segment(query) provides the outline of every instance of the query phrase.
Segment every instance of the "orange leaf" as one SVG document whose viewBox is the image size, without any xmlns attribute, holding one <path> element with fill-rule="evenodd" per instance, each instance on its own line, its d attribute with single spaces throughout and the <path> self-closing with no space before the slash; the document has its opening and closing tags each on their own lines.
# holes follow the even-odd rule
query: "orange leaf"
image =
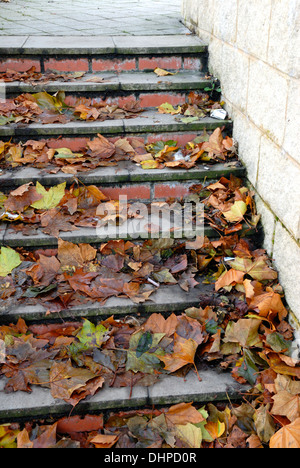
<svg viewBox="0 0 300 468">
<path fill-rule="evenodd" d="M 96 448 L 111 448 L 117 441 L 119 437 L 114 435 L 103 435 L 99 434 L 90 441 L 90 442 L 94 444 Z"/>
<path fill-rule="evenodd" d="M 281 428 L 278 432 L 273 435 L 270 441 L 270 448 L 300 448 L 300 418 L 297 418 L 294 422 Z"/>
</svg>

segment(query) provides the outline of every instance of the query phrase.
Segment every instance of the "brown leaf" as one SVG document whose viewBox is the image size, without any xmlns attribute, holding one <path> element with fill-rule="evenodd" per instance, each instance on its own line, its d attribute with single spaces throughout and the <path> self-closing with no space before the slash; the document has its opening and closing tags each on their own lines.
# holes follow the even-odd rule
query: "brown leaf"
<svg viewBox="0 0 300 468">
<path fill-rule="evenodd" d="M 116 149 L 114 144 L 110 142 L 104 137 L 102 135 L 98 134 L 97 138 L 93 139 L 95 140 L 88 141 L 87 145 L 89 148 L 88 154 L 92 155 L 93 156 L 97 156 L 98 158 L 105 159 L 109 158 L 115 154 Z"/>
<path fill-rule="evenodd" d="M 50 285 L 55 278 L 58 273 L 60 269 L 60 262 L 54 256 L 50 257 L 44 256 L 45 255 L 40 255 L 39 259 L 34 266 L 27 270 L 27 274 L 33 279 L 34 283 L 42 286 L 46 286 Z"/>
<path fill-rule="evenodd" d="M 168 424 L 168 426 L 170 422 L 173 425 L 184 425 L 188 423 L 197 424 L 203 422 L 205 419 L 197 409 L 191 405 L 194 403 L 181 403 L 176 405 L 169 408 L 165 415 Z"/>
<path fill-rule="evenodd" d="M 221 276 L 215 284 L 215 288 L 217 292 L 218 291 L 222 288 L 233 285 L 242 283 L 245 273 L 237 270 L 231 269 Z"/>
<path fill-rule="evenodd" d="M 165 365 L 164 369 L 170 372 L 175 372 L 188 364 L 194 364 L 194 360 L 196 351 L 198 347 L 198 343 L 192 339 L 185 340 L 185 339 L 176 334 L 175 335 L 174 352 L 171 354 L 167 354 L 164 356 L 156 356 L 163 361 Z"/>
<path fill-rule="evenodd" d="M 33 183 L 28 183 L 11 192 L 8 197 L 4 205 L 6 210 L 11 211 L 23 212 L 24 208 L 31 206 L 35 202 L 42 199 L 44 197 L 36 192 L 36 188 L 31 184 Z"/>
<path fill-rule="evenodd" d="M 157 314 L 153 313 L 144 325 L 144 326 L 145 331 L 150 331 L 153 333 L 164 333 L 169 337 L 173 335 L 175 333 L 178 321 L 177 316 L 174 314 L 170 315 L 166 320 L 161 314 Z"/>
</svg>

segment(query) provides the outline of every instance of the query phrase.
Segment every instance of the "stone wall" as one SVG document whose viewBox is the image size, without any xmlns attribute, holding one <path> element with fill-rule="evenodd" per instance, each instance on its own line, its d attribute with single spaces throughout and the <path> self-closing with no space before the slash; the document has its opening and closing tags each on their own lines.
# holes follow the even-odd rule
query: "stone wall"
<svg viewBox="0 0 300 468">
<path fill-rule="evenodd" d="M 223 97 L 226 107 L 234 122 L 234 137 L 239 143 L 240 157 L 247 167 L 249 180 L 257 192 L 257 203 L 265 231 L 265 247 L 273 258 L 290 307 L 293 312 L 290 316 L 300 320 L 300 156 L 299 148 L 300 98 L 300 67 L 299 63 L 300 39 L 299 33 L 300 13 L 298 0 L 182 0 L 182 15 L 186 26 L 199 35 L 209 46 L 209 71 L 221 81 Z"/>
</svg>

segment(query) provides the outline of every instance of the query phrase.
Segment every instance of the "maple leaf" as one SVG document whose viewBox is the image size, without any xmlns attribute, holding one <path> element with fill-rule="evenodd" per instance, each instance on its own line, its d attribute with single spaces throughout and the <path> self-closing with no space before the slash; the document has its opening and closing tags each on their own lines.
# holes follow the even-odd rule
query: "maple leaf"
<svg viewBox="0 0 300 468">
<path fill-rule="evenodd" d="M 175 335 L 174 350 L 172 354 L 167 354 L 163 356 L 158 356 L 160 360 L 164 362 L 165 366 L 164 369 L 169 372 L 172 373 L 189 364 L 194 364 L 194 360 L 196 351 L 198 347 L 198 343 L 192 339 L 187 339 L 187 340 L 176 334 Z"/>
<path fill-rule="evenodd" d="M 34 203 L 42 199 L 42 195 L 37 192 L 35 187 L 32 186 L 32 182 L 19 187 L 15 190 L 10 193 L 7 199 L 4 204 L 6 210 L 13 211 L 22 212 L 25 208 L 30 206 Z"/>
<path fill-rule="evenodd" d="M 12 272 L 15 268 L 19 266 L 22 262 L 20 255 L 15 251 L 13 249 L 5 247 L 1 247 L 0 262 L 0 275 L 1 277 L 5 277 Z"/>
<path fill-rule="evenodd" d="M 234 260 L 228 262 L 232 268 L 239 271 L 243 271 L 246 274 L 250 275 L 254 279 L 259 280 L 257 281 L 272 280 L 277 279 L 278 275 L 276 271 L 269 267 L 265 258 L 264 257 L 260 257 L 253 261 L 247 258 L 240 258 L 238 257 Z"/>
<path fill-rule="evenodd" d="M 41 221 L 42 231 L 47 234 L 51 235 L 57 238 L 59 237 L 60 231 L 66 232 L 70 232 L 79 229 L 74 225 L 72 216 L 67 216 L 62 214 L 59 208 L 54 208 L 41 214 Z"/>
<path fill-rule="evenodd" d="M 254 420 L 257 434 L 262 442 L 268 443 L 275 432 L 275 424 L 270 414 L 270 404 L 266 405 L 261 405 L 255 412 L 254 416 Z"/>
<path fill-rule="evenodd" d="M 58 273 L 60 269 L 60 262 L 54 257 L 48 257 L 41 254 L 39 259 L 36 264 L 32 266 L 28 271 L 27 269 L 27 274 L 32 277 L 34 283 L 37 283 L 42 286 L 46 286 L 50 285 Z"/>
<path fill-rule="evenodd" d="M 196 424 L 206 421 L 201 412 L 197 411 L 195 407 L 192 406 L 192 403 L 180 403 L 169 408 L 165 415 L 167 423 L 173 425 L 184 425 L 188 423 Z"/>
<path fill-rule="evenodd" d="M 161 104 L 158 108 L 159 113 L 166 114 L 170 114 L 174 115 L 179 114 L 181 113 L 181 109 L 180 105 L 176 110 L 170 103 L 166 102 L 166 103 Z"/>
<path fill-rule="evenodd" d="M 56 399 L 63 399 L 67 401 L 69 400 L 74 392 L 79 389 L 85 387 L 87 382 L 95 377 L 95 374 L 90 371 L 86 369 L 74 368 L 71 364 L 71 359 L 66 362 L 53 362 L 50 371 L 50 377 L 51 395 Z"/>
<path fill-rule="evenodd" d="M 114 144 L 110 142 L 106 138 L 99 134 L 98 133 L 97 138 L 91 141 L 88 141 L 87 145 L 89 149 L 88 154 L 95 156 L 102 159 L 106 159 L 109 158 L 115 154 L 116 150 L 116 148 Z"/>
<path fill-rule="evenodd" d="M 194 424 L 189 423 L 185 425 L 177 425 L 175 431 L 177 437 L 181 440 L 190 448 L 199 448 L 201 447 L 202 439 L 202 432 L 201 428 L 196 427 Z"/>
<path fill-rule="evenodd" d="M 300 395 L 294 395 L 287 391 L 285 390 L 279 392 L 271 398 L 275 401 L 271 411 L 272 414 L 277 415 L 285 416 L 292 422 L 299 418 L 300 418 Z"/>
<path fill-rule="evenodd" d="M 80 244 L 78 245 L 58 238 L 58 259 L 60 262 L 62 267 L 64 268 L 73 266 L 78 267 L 82 267 L 86 262 L 91 261 L 95 259 L 97 250 L 88 244 Z"/>
<path fill-rule="evenodd" d="M 223 212 L 223 214 L 227 221 L 232 222 L 230 223 L 235 223 L 239 222 L 244 219 L 244 215 L 246 214 L 247 210 L 247 204 L 243 201 L 239 200 L 234 203 L 230 209 L 230 210 Z"/>
<path fill-rule="evenodd" d="M 143 327 L 145 331 L 150 331 L 153 333 L 163 333 L 169 337 L 175 333 L 178 322 L 178 317 L 174 314 L 171 315 L 166 319 L 160 314 L 153 313 L 146 322 Z"/>
<path fill-rule="evenodd" d="M 220 277 L 216 283 L 215 282 L 215 287 L 216 291 L 217 291 L 228 286 L 231 286 L 237 284 L 242 284 L 245 273 L 244 272 L 231 269 L 231 270 L 224 272 L 224 274 L 220 276 Z"/>
<path fill-rule="evenodd" d="M 158 76 L 162 77 L 165 76 L 174 75 L 177 73 L 173 73 L 171 72 L 158 67 L 154 69 L 154 73 Z"/>
<path fill-rule="evenodd" d="M 50 210 L 58 206 L 65 194 L 66 182 L 58 185 L 47 190 L 38 182 L 36 184 L 36 192 L 42 196 L 41 199 L 31 204 L 32 207 L 39 210 Z"/>
<path fill-rule="evenodd" d="M 258 310 L 260 315 L 267 318 L 270 312 L 274 312 L 279 315 L 280 320 L 284 319 L 288 313 L 282 302 L 280 295 L 277 293 L 275 293 L 273 289 L 269 287 L 267 287 L 265 292 L 254 297 L 249 305 L 252 310 Z"/>
<path fill-rule="evenodd" d="M 100 434 L 91 439 L 90 442 L 94 444 L 96 448 L 110 448 L 118 441 L 119 437 L 118 435 L 104 435 Z"/>
<path fill-rule="evenodd" d="M 270 449 L 281 448 L 281 449 L 288 448 L 288 449 L 295 448 L 300 448 L 300 418 L 298 418 L 290 424 L 286 425 L 273 435 L 270 441 Z"/>
<path fill-rule="evenodd" d="M 127 354 L 127 359 L 126 370 L 131 370 L 134 372 L 142 372 L 152 374 L 156 368 L 158 371 L 160 367 L 159 353 L 163 352 L 157 348 L 160 342 L 165 335 L 164 333 L 155 333 L 153 334 L 148 331 L 145 333 L 142 331 L 136 333 L 131 337 L 129 350 Z"/>
<path fill-rule="evenodd" d="M 260 326 L 260 320 L 252 319 L 240 319 L 236 322 L 229 322 L 226 329 L 225 334 L 223 341 L 226 343 L 230 342 L 239 343 L 242 347 L 261 346 L 261 341 L 258 334 L 258 330 Z"/>
</svg>

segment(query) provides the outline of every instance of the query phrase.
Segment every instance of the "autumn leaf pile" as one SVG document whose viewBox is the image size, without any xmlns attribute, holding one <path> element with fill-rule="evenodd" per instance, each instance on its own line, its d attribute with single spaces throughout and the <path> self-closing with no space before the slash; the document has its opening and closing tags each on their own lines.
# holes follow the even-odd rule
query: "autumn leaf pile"
<svg viewBox="0 0 300 468">
<path fill-rule="evenodd" d="M 23 124 L 37 123 L 48 124 L 56 123 L 65 124 L 71 121 L 100 121 L 130 118 L 134 118 L 143 111 L 138 101 L 133 100 L 121 106 L 115 104 L 109 105 L 105 102 L 97 99 L 83 98 L 72 99 L 69 104 L 64 92 L 60 91 L 53 95 L 46 92 L 41 92 L 33 94 L 28 93 L 20 95 L 13 99 L 6 99 L 4 103 L 0 103 L 0 125 L 5 125 L 10 123 Z"/>
<path fill-rule="evenodd" d="M 210 135 L 205 133 L 183 147 L 178 146 L 177 141 L 170 140 L 166 141 L 160 141 L 150 144 L 144 144 L 140 139 L 132 137 L 118 139 L 113 142 L 99 134 L 96 138 L 87 141 L 86 146 L 75 152 L 66 147 L 59 147 L 59 142 L 55 143 L 55 149 L 45 141 L 28 140 L 24 143 L 0 142 L 0 167 L 5 170 L 25 166 L 35 167 L 53 174 L 61 170 L 62 172 L 75 175 L 79 172 L 85 172 L 93 170 L 98 167 L 117 166 L 119 161 L 128 160 L 144 169 L 179 168 L 191 169 L 198 163 L 214 164 L 219 162 L 236 163 L 236 150 L 232 138 L 222 136 L 222 131 L 218 128 Z"/>
<path fill-rule="evenodd" d="M 155 202 L 145 205 L 147 212 L 136 210 L 137 206 L 129 202 L 124 204 L 118 200 L 109 200 L 95 185 L 87 186 L 75 182 L 70 188 L 66 188 L 66 182 L 47 189 L 37 182 L 35 187 L 32 183 L 24 184 L 8 194 L 0 193 L 0 221 L 9 222 L 11 227 L 17 231 L 21 231 L 25 235 L 34 235 L 39 228 L 44 233 L 58 238 L 61 232 L 70 232 L 83 227 L 95 228 L 99 226 L 106 226 L 110 223 L 114 223 L 120 226 L 131 219 L 139 219 L 143 232 L 151 231 L 154 227 L 148 224 L 150 215 L 161 212 L 168 216 L 171 210 L 176 211 L 178 216 L 183 216 L 185 201 L 190 202 L 192 210 L 190 223 L 192 228 L 196 223 L 204 223 L 212 227 L 218 232 L 226 235 L 241 231 L 245 226 L 248 231 L 256 228 L 260 217 L 257 216 L 252 192 L 247 187 L 243 187 L 241 180 L 232 176 L 230 180 L 223 177 L 219 182 L 203 186 L 198 184 L 192 187 L 190 196 L 179 203 L 173 204 L 174 200 L 169 200 L 165 202 Z M 204 210 L 200 213 L 197 204 L 203 204 Z M 157 225 L 158 232 L 163 228 Z"/>
<path fill-rule="evenodd" d="M 4 424 L 0 426 L 0 447 L 39 448 L 53 447 L 122 448 L 183 448 L 300 447 L 300 363 L 282 289 L 271 261 L 264 250 L 256 247 L 243 233 L 255 230 L 259 222 L 252 192 L 234 177 L 222 178 L 215 183 L 192 186 L 189 200 L 205 204 L 204 221 L 221 235 L 217 241 L 205 237 L 186 242 L 167 239 L 128 242 L 121 240 L 104 243 L 97 248 L 87 244 L 76 245 L 59 238 L 60 231 L 69 232 L 82 226 L 95 227 L 99 221 L 97 207 L 108 200 L 97 187 L 75 184 L 69 188 L 63 183 L 48 189 L 39 184 L 26 184 L 8 194 L 1 194 L 1 220 L 30 236 L 38 229 L 58 239 L 58 248 L 32 251 L 2 247 L 0 255 L 0 296 L 7 309 L 29 304 L 42 304 L 55 319 L 58 311 L 97 301 L 101 303 L 112 297 L 125 297 L 138 304 L 148 301 L 158 288 L 178 285 L 185 293 L 202 282 L 210 286 L 213 294 L 199 297 L 199 304 L 178 315 L 157 313 L 147 317 L 105 318 L 46 324 L 28 324 L 21 318 L 14 324 L 0 326 L 0 338 L 5 344 L 5 359 L 0 359 L 0 375 L 4 382 L 6 392 L 31 392 L 35 386 L 48 389 L 52 396 L 69 404 L 71 408 L 106 388 L 149 386 L 169 375 L 183 377 L 194 371 L 200 381 L 202 369 L 212 366 L 223 372 L 230 372 L 233 379 L 245 386 L 243 404 L 224 403 L 201 406 L 188 402 L 169 407 L 111 413 L 108 418 L 101 414 L 36 422 Z M 130 158 L 145 169 L 168 167 L 193 167 L 197 161 L 220 162 L 235 154 L 233 141 L 218 130 L 209 137 L 181 149 L 172 141 L 144 146 L 134 140 L 120 139 L 114 144 L 100 136 L 87 144 L 87 149 L 77 154 L 66 148 L 52 149 L 46 143 L 30 141 L 24 144 L 0 143 L 2 163 L 14 166 L 32 164 L 44 168 L 51 164 L 70 173 L 92 169 L 100 165 Z M 66 104 L 64 94 L 38 93 L 34 95 L 23 95 L 0 106 L 0 123 L 65 122 L 73 119 L 94 120 L 134 117 L 141 110 L 136 102 L 125 109 L 85 100 L 71 106 Z M 185 118 L 200 119 L 215 105 L 204 98 L 191 95 L 183 113 Z M 159 111 L 181 115 L 183 110 L 163 106 Z M 116 213 L 121 223 L 122 213 Z M 127 216 L 131 206 L 126 206 Z"/>
<path fill-rule="evenodd" d="M 43 73 L 37 71 L 35 66 L 32 66 L 31 68 L 25 71 L 19 71 L 8 69 L 4 72 L 0 72 L 0 80 L 7 83 L 10 82 L 23 82 L 30 83 L 32 82 L 36 84 L 36 82 L 46 84 L 50 81 L 61 81 L 65 82 L 68 81 L 72 81 L 81 78 L 85 75 L 85 72 L 69 72 L 63 73 L 51 70 L 47 70 Z"/>
<path fill-rule="evenodd" d="M 6 391 L 29 391 L 35 385 L 47 387 L 54 398 L 60 398 L 74 407 L 82 400 L 108 386 L 113 387 L 141 385 L 149 386 L 168 374 L 182 376 L 192 368 L 201 380 L 201 365 L 217 365 L 224 371 L 231 371 L 233 378 L 242 383 L 249 383 L 252 389 L 242 406 L 228 405 L 221 410 L 213 405 L 203 409 L 183 403 L 177 416 L 169 420 L 169 415 L 179 408 L 112 416 L 103 429 L 80 436 L 80 444 L 103 447 L 198 447 L 203 446 L 228 447 L 280 445 L 288 438 L 288 444 L 299 444 L 299 389 L 300 367 L 293 348 L 293 331 L 287 320 L 287 311 L 277 275 L 264 251 L 251 248 L 251 242 L 235 234 L 216 241 L 202 240 L 202 247 L 198 248 L 199 238 L 185 245 L 195 268 L 203 270 L 201 280 L 214 281 L 216 296 L 200 300 L 199 306 L 188 309 L 181 315 L 172 314 L 166 318 L 161 314 L 152 314 L 148 319 L 128 317 L 117 321 L 114 317 L 94 323 L 86 319 L 82 322 L 45 325 L 28 325 L 21 319 L 14 325 L 0 327 L 0 337 L 6 344 L 7 358 L 0 371 L 6 379 Z M 56 432 L 56 423 L 50 427 L 42 427 L 33 433 L 29 425 L 22 431 L 9 426 L 2 427 L 3 439 L 7 438 L 20 446 L 26 443 L 38 447 L 41 433 L 51 431 L 50 445 L 74 443 L 74 433 L 68 441 Z M 63 245 L 58 257 L 65 278 L 70 285 L 79 268 L 74 264 L 86 248 L 91 255 L 91 246 L 78 246 L 77 258 L 70 254 L 70 245 Z M 46 264 L 48 269 L 54 259 L 48 252 L 26 271 L 39 285 L 48 284 L 52 273 L 52 283 L 56 273 L 43 270 Z M 113 241 L 102 246 L 102 252 L 107 249 L 110 267 L 118 260 L 123 265 L 122 254 L 126 244 L 119 242 L 119 251 Z M 186 258 L 174 256 L 172 248 L 163 244 L 160 255 L 170 255 L 171 262 L 167 267 L 182 269 Z M 96 272 L 91 268 L 83 273 L 82 287 L 94 289 L 90 280 Z M 141 254 L 152 250 L 151 241 L 147 245 L 133 247 Z M 132 264 L 133 270 L 144 266 Z M 4 281 L 8 283 L 12 277 L 8 275 Z M 186 410 L 193 414 L 187 417 Z"/>
<path fill-rule="evenodd" d="M 188 94 L 187 102 L 186 102 L 176 108 L 168 102 L 164 103 L 158 107 L 158 112 L 162 114 L 170 114 L 176 116 L 176 119 L 184 123 L 190 123 L 198 121 L 208 116 L 211 111 L 218 109 L 222 109 L 221 103 L 212 100 L 209 94 L 203 93 L 197 93 L 193 91 Z"/>
</svg>

